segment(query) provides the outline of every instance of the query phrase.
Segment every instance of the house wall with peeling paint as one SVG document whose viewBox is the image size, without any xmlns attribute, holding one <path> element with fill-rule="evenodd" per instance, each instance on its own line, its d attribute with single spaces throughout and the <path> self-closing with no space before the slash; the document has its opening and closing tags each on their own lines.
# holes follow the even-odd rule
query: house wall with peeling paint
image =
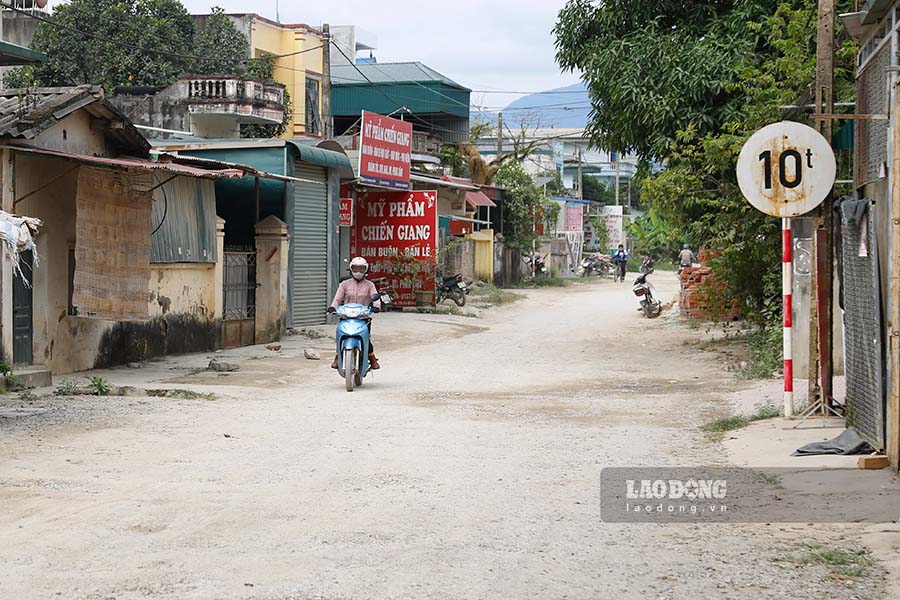
<svg viewBox="0 0 900 600">
<path fill-rule="evenodd" d="M 113 321 L 70 315 L 71 279 L 71 253 L 76 245 L 76 194 L 78 183 L 78 163 L 64 159 L 15 153 L 15 196 L 22 199 L 15 207 L 16 212 L 42 219 L 44 224 L 36 238 L 39 261 L 33 273 L 26 273 L 33 286 L 33 363 L 47 367 L 57 375 L 166 355 L 215 349 L 220 345 L 221 287 L 220 263 L 153 263 L 147 296 L 150 319 L 146 321 Z M 44 148 L 89 155 L 109 155 L 102 133 L 92 128 L 88 115 L 77 112 L 42 133 L 32 145 Z M 218 247 L 218 262 L 223 255 Z"/>
</svg>

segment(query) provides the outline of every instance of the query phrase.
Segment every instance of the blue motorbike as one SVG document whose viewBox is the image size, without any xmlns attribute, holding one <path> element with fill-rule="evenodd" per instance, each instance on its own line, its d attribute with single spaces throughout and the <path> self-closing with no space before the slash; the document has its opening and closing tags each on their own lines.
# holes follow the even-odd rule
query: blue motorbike
<svg viewBox="0 0 900 600">
<path fill-rule="evenodd" d="M 363 381 L 369 370 L 369 321 L 372 317 L 373 307 L 360 304 L 350 303 L 338 307 L 335 312 L 339 320 L 336 332 L 336 346 L 338 357 L 338 372 L 345 380 L 346 391 L 352 392 L 354 388 L 362 385 Z M 382 303 L 385 298 L 381 296 Z M 378 299 L 377 294 L 373 299 Z"/>
</svg>

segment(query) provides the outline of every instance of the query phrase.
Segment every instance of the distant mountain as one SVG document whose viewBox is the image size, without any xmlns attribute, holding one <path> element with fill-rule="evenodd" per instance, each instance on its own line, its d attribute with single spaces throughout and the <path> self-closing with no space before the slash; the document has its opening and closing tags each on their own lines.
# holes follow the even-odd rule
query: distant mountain
<svg viewBox="0 0 900 600">
<path fill-rule="evenodd" d="M 586 126 L 591 107 L 588 93 L 583 82 L 572 85 L 525 96 L 516 100 L 503 109 L 504 122 L 511 127 L 574 128 L 582 128 Z"/>
</svg>

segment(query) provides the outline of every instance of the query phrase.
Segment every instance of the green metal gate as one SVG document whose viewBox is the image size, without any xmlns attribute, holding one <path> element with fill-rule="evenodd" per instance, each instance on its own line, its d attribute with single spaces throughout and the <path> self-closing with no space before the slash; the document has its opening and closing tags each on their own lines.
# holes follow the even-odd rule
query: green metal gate
<svg viewBox="0 0 900 600">
<path fill-rule="evenodd" d="M 295 161 L 295 177 L 315 181 L 322 184 L 293 182 L 294 201 L 291 216 L 291 253 L 290 260 L 291 316 L 292 326 L 320 324 L 325 323 L 325 311 L 330 300 L 328 296 L 328 193 L 326 168 Z"/>
</svg>

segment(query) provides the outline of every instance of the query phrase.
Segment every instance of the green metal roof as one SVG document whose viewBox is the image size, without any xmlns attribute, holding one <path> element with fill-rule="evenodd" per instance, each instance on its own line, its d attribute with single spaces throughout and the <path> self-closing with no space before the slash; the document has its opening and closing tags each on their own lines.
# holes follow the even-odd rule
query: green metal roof
<svg viewBox="0 0 900 600">
<path fill-rule="evenodd" d="M 398 63 L 380 63 L 349 65 L 333 65 L 331 73 L 332 77 L 332 87 L 357 84 L 382 83 L 437 82 L 447 86 L 467 91 L 472 91 L 420 62 L 400 62 Z"/>
<path fill-rule="evenodd" d="M 19 45 L 4 41 L 0 41 L 0 66 L 16 66 L 27 65 L 46 61 L 48 57 L 44 54 Z"/>
<path fill-rule="evenodd" d="M 332 114 L 336 116 L 359 116 L 362 109 L 386 115 L 405 107 L 415 114 L 441 114 L 469 119 L 470 90 L 421 63 L 410 62 L 406 63 L 382 63 L 351 65 L 337 65 L 332 67 Z"/>
</svg>

